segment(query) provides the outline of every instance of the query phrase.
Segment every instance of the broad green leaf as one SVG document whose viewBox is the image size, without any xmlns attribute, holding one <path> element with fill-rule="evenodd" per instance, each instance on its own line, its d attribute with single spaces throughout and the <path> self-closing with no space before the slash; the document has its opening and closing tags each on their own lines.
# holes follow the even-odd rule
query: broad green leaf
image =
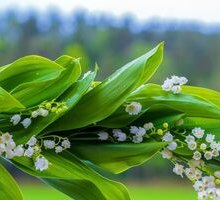
<svg viewBox="0 0 220 200">
<path fill-rule="evenodd" d="M 8 65 L 2 66 L 0 68 L 0 73 L 2 71 L 9 66 L 10 66 L 10 64 L 6 64 Z"/>
<path fill-rule="evenodd" d="M 94 184 L 93 182 L 86 180 L 81 180 L 55 179 L 50 179 L 44 178 L 43 181 L 56 189 L 61 191 L 70 197 L 76 200 L 88 200 L 93 199 L 102 200 L 106 200 L 106 199 L 102 193 L 100 191 Z M 74 184 L 74 188 L 73 190 L 73 186 Z M 87 192 L 88 190 L 89 188 L 89 192 Z"/>
<path fill-rule="evenodd" d="M 185 94 L 197 95 L 198 96 L 201 98 L 206 99 L 204 100 L 209 101 L 214 104 L 220 108 L 220 93 L 216 91 L 209 89 L 200 87 L 188 86 L 182 86 L 183 90 L 182 93 Z"/>
<path fill-rule="evenodd" d="M 169 128 L 170 127 L 176 126 L 177 122 L 181 119 L 185 117 L 185 114 L 170 108 L 170 107 L 162 105 L 157 105 L 150 107 L 146 112 L 137 119 L 131 123 L 137 126 L 143 126 L 145 123 L 152 122 L 156 128 L 161 128 L 165 122 L 169 124 Z"/>
<path fill-rule="evenodd" d="M 115 199 L 120 200 L 130 200 L 129 195 L 125 187 L 121 184 L 107 179 L 100 175 L 78 159 L 70 153 L 64 152 L 61 154 L 57 154 L 48 151 L 43 154 L 49 160 L 51 164 L 49 167 L 49 169 L 42 172 L 36 171 L 31 160 L 26 158 L 20 158 L 15 160 L 14 163 L 15 165 L 24 171 L 34 176 L 36 176 L 42 179 L 59 190 L 71 197 L 78 200 L 111 200 Z"/>
<path fill-rule="evenodd" d="M 119 107 L 117 111 L 99 123 L 98 124 L 102 126 L 109 127 L 121 127 L 126 126 L 136 119 L 140 117 L 144 113 L 151 108 L 156 106 L 164 107 L 163 112 L 165 113 L 171 109 L 179 112 L 180 113 L 184 113 L 188 116 L 197 116 L 209 118 L 220 118 L 220 108 L 210 100 L 215 99 L 215 102 L 217 101 L 216 94 L 212 99 L 211 97 L 207 100 L 204 98 L 207 96 L 198 96 L 199 88 L 192 88 L 189 86 L 187 86 L 187 91 L 185 86 L 181 94 L 171 94 L 173 93 L 163 91 L 159 85 L 152 84 L 148 84 L 143 86 L 139 89 L 135 91 L 127 98 L 126 102 L 130 102 L 134 101 L 142 103 L 142 112 L 138 115 L 130 115 L 126 112 L 124 106 Z M 212 96 L 211 92 L 210 96 Z"/>
<path fill-rule="evenodd" d="M 0 111 L 1 113 L 18 112 L 26 108 L 25 107 L 24 105 L 23 105 L 11 95 L 1 87 L 0 88 Z"/>
<path fill-rule="evenodd" d="M 82 98 L 77 105 L 64 116 L 57 121 L 55 126 L 56 130 L 65 130 L 83 127 L 88 125 L 99 121 L 105 118 L 111 114 L 122 104 L 132 91 L 148 80 L 153 74 L 158 67 L 161 62 L 163 53 L 163 44 L 161 44 L 146 54 L 122 67 L 84 96 Z"/>
<path fill-rule="evenodd" d="M 81 73 L 81 67 L 79 61 L 79 59 L 74 59 L 71 57 L 65 56 L 61 56 L 56 62 L 60 64 L 64 67 L 65 70 L 61 72 L 61 74 L 57 77 L 51 80 L 49 80 L 38 82 L 31 82 L 25 83 L 19 86 L 14 90 L 11 93 L 14 97 L 24 104 L 25 106 L 30 107 L 37 105 L 46 100 L 52 100 L 57 98 L 77 80 Z M 32 97 L 30 99 L 30 95 L 31 93 Z"/>
<path fill-rule="evenodd" d="M 81 159 L 89 161 L 101 167 L 114 173 L 120 173 L 130 168 L 141 164 L 147 161 L 166 145 L 168 143 L 161 142 L 151 141 L 147 141 L 139 144 L 112 144 L 105 143 L 101 144 L 93 143 L 77 143 L 75 142 L 70 151 Z"/>
<path fill-rule="evenodd" d="M 24 132 L 24 128 L 20 125 L 19 129 L 14 132 L 13 131 L 14 139 L 17 143 L 23 143 L 27 141 L 33 135 L 37 135 L 44 130 L 44 133 L 48 132 L 52 132 L 50 131 L 54 129 L 52 124 L 48 129 L 47 127 L 52 123 L 56 124 L 56 120 L 60 117 L 66 113 L 55 114 L 57 113 L 51 113 L 46 117 L 39 117 L 35 119 L 33 119 L 33 123 L 26 130 L 26 134 L 21 134 Z M 95 72 L 92 72 L 87 76 L 83 79 L 77 81 L 68 88 L 57 100 L 62 102 L 66 102 L 68 109 L 71 109 L 87 91 L 91 85 L 96 75 L 97 70 L 93 71 Z M 47 128 L 47 130 L 43 129 Z"/>
<path fill-rule="evenodd" d="M 50 60 L 43 57 L 37 56 L 27 56 L 17 60 L 11 64 L 8 65 L 1 70 L 0 77 L 0 86 L 4 88 L 5 90 L 10 91 L 17 87 L 21 84 L 27 82 L 37 82 L 54 79 L 55 77 L 59 76 L 62 71 L 64 70 L 61 66 Z"/>
<path fill-rule="evenodd" d="M 155 105 L 143 107 L 143 108 L 140 114 L 136 115 L 130 115 L 126 112 L 125 111 L 125 107 L 121 106 L 117 111 L 107 118 L 96 124 L 103 127 L 114 128 L 120 128 L 133 124 L 136 126 L 144 126 L 142 125 L 148 122 L 152 122 L 156 127 L 160 127 L 164 122 L 166 122 L 172 125 L 173 125 L 181 118 L 186 115 L 184 113 L 174 109 L 167 105 L 155 104 Z"/>
<path fill-rule="evenodd" d="M 23 197 L 18 185 L 17 184 L 16 182 L 6 169 L 0 164 L 0 174 L 1 172 L 0 179 L 0 198 L 3 200 L 23 200 Z"/>
</svg>

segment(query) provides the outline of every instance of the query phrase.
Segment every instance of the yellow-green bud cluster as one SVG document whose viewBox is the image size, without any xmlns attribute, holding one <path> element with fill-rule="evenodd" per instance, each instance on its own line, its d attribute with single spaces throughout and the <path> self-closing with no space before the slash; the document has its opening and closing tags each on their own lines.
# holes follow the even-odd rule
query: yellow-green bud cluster
<svg viewBox="0 0 220 200">
<path fill-rule="evenodd" d="M 42 106 L 48 110 L 49 111 L 53 113 L 54 113 L 58 114 L 63 113 L 68 110 L 68 108 L 65 103 L 66 102 L 58 102 L 52 101 L 50 102 L 45 102 L 40 106 Z"/>
</svg>

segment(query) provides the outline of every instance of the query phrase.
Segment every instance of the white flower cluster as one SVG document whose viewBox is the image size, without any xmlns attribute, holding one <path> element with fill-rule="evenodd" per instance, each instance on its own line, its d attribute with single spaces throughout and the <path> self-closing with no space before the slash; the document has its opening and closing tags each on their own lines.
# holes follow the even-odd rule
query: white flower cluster
<svg viewBox="0 0 220 200">
<path fill-rule="evenodd" d="M 32 112 L 30 117 L 27 117 L 22 120 L 22 119 L 20 114 L 16 114 L 11 117 L 10 122 L 12 122 L 13 125 L 17 125 L 17 124 L 21 123 L 25 129 L 29 127 L 30 126 L 32 122 L 32 118 L 36 118 L 40 116 L 44 117 L 48 116 L 49 112 L 49 111 L 43 108 L 40 108 Z"/>
<path fill-rule="evenodd" d="M 132 102 L 126 106 L 125 110 L 128 114 L 129 112 L 129 115 L 138 115 L 140 113 L 142 109 L 142 105 L 138 102 Z"/>
<path fill-rule="evenodd" d="M 48 139 L 43 140 L 43 144 L 45 149 L 55 149 L 56 154 L 57 153 L 61 153 L 62 151 L 71 147 L 71 144 L 69 140 L 67 139 L 69 138 L 60 138 L 59 136 L 58 143 L 55 142 L 55 137 L 54 140 Z"/>
<path fill-rule="evenodd" d="M 181 176 L 182 178 L 183 176 L 183 174 L 185 174 L 189 180 L 190 179 L 192 181 L 196 181 L 202 178 L 202 171 L 197 168 L 200 167 L 204 166 L 204 162 L 201 160 L 197 161 L 193 160 L 191 160 L 186 164 L 189 166 L 185 167 L 183 167 L 185 166 L 176 162 L 175 167 L 174 165 L 173 171 L 174 173 Z"/>
<path fill-rule="evenodd" d="M 167 142 L 169 142 L 168 146 L 166 148 L 171 151 L 172 151 L 176 150 L 177 146 L 177 144 L 174 140 L 174 136 L 169 132 L 171 131 L 167 131 L 163 137 L 162 136 L 162 141 Z"/>
<path fill-rule="evenodd" d="M 197 180 L 194 184 L 193 186 L 196 192 L 197 191 L 198 193 L 198 200 L 206 200 L 211 199 L 216 200 L 220 200 L 220 189 L 216 187 L 216 178 L 213 176 L 205 176 L 200 179 L 202 180 Z M 215 172 L 218 173 L 220 172 Z"/>
<path fill-rule="evenodd" d="M 98 139 L 102 141 L 108 140 L 109 138 L 109 134 L 108 133 L 104 131 L 100 131 L 98 134 Z"/>
<path fill-rule="evenodd" d="M 147 135 L 147 131 L 152 130 L 154 127 L 153 123 L 150 122 L 145 124 L 144 125 L 143 127 L 131 126 L 129 130 L 129 133 L 127 134 L 120 129 L 113 129 L 112 132 L 112 137 L 108 132 L 104 131 L 100 131 L 97 135 L 99 140 L 104 141 L 109 139 L 114 141 L 115 140 L 119 142 L 123 142 L 127 140 L 129 140 L 135 143 L 139 143 L 143 142 L 144 137 L 150 137 Z"/>
<path fill-rule="evenodd" d="M 181 92 L 181 86 L 187 83 L 188 82 L 187 78 L 183 77 L 173 76 L 171 78 L 167 78 L 164 82 L 162 86 L 162 89 L 165 91 L 170 91 L 175 94 L 177 94 Z"/>
<path fill-rule="evenodd" d="M 185 141 L 188 149 L 193 151 L 192 159 L 187 162 L 183 160 L 179 160 L 170 149 L 166 148 L 161 151 L 162 157 L 172 160 L 175 164 L 173 171 L 174 173 L 183 177 L 183 173 L 190 180 L 194 183 L 193 187 L 198 193 L 198 200 L 207 200 L 211 199 L 216 200 L 220 200 L 220 190 L 217 186 L 220 180 L 220 171 L 216 171 L 213 176 L 208 176 L 204 175 L 202 170 L 205 169 L 205 161 L 208 161 L 214 158 L 219 156 L 220 148 L 220 143 L 215 140 L 215 135 L 211 134 L 205 134 L 205 130 L 204 130 L 199 127 L 195 127 L 189 135 L 185 136 Z M 174 137 L 169 131 L 162 138 L 162 140 L 168 142 L 172 142 Z M 186 164 L 180 164 L 184 162 Z"/>
<path fill-rule="evenodd" d="M 164 142 L 167 142 L 168 144 L 161 152 L 162 157 L 166 159 L 172 159 L 173 157 L 173 152 L 171 151 L 175 151 L 178 145 L 177 143 L 174 139 L 174 135 L 172 134 L 171 133 L 168 129 L 169 125 L 166 123 L 164 123 L 163 126 L 165 129 L 165 130 L 159 129 L 158 128 L 157 133 L 162 136 L 161 140 Z"/>
<path fill-rule="evenodd" d="M 24 153 L 24 156 L 31 158 L 34 154 L 39 154 L 41 151 L 40 145 L 37 144 L 38 141 L 36 137 L 34 136 L 33 135 L 25 145 L 26 149 Z"/>
<path fill-rule="evenodd" d="M 166 159 L 172 159 L 173 157 L 173 155 L 172 151 L 171 151 L 166 148 L 164 148 L 161 152 L 162 157 Z"/>
<path fill-rule="evenodd" d="M 44 157 L 40 155 L 36 158 L 35 165 L 36 170 L 43 171 L 48 169 L 49 165 L 49 161 Z"/>
<path fill-rule="evenodd" d="M 193 159 L 195 160 L 199 160 L 203 157 L 207 160 L 211 160 L 212 158 L 217 157 L 219 156 L 220 148 L 220 143 L 215 141 L 215 135 L 211 134 L 207 134 L 205 138 L 204 139 L 205 131 L 199 127 L 197 127 L 192 130 L 192 134 L 187 135 L 185 141 L 186 142 L 189 149 L 194 151 L 193 155 Z M 201 139 L 205 140 L 204 142 L 200 143 L 199 144 L 199 140 L 203 140 Z"/>
<path fill-rule="evenodd" d="M 142 127 L 132 126 L 130 128 L 130 132 L 133 136 L 132 137 L 132 141 L 135 143 L 140 143 L 142 142 L 144 137 L 146 133 L 146 129 Z"/>
<path fill-rule="evenodd" d="M 16 125 L 20 123 L 22 124 L 24 128 L 28 128 L 30 125 L 32 121 L 31 122 L 31 118 L 24 118 L 23 121 L 20 114 L 16 114 L 12 116 L 10 120 L 10 123 L 11 121 L 13 125 Z"/>
<path fill-rule="evenodd" d="M 0 154 L 1 156 L 5 156 L 8 159 L 13 159 L 15 157 L 19 157 L 23 156 L 24 152 L 23 145 L 19 145 L 17 146 L 13 139 L 13 136 L 7 132 L 8 133 L 2 133 L 0 137 Z"/>
<path fill-rule="evenodd" d="M 115 139 L 120 142 L 126 141 L 127 137 L 126 133 L 125 133 L 120 129 L 113 129 L 112 132 Z"/>
<path fill-rule="evenodd" d="M 201 160 L 190 160 L 188 163 L 189 167 L 183 167 L 185 166 L 178 163 L 176 163 L 173 169 L 173 171 L 174 173 L 183 177 L 183 174 L 185 174 L 190 180 L 194 182 L 194 184 L 193 186 L 196 192 L 198 192 L 198 200 L 207 200 L 211 199 L 216 200 L 220 200 L 220 189 L 218 188 L 217 187 L 216 183 L 218 179 L 219 177 L 220 179 L 220 172 L 218 171 L 217 170 L 214 174 L 214 176 L 202 176 L 203 174 L 203 172 L 197 168 L 200 168 L 204 166 L 204 162 Z"/>
<path fill-rule="evenodd" d="M 38 170 L 42 171 L 48 169 L 49 165 L 49 163 L 47 159 L 45 158 L 40 154 L 42 150 L 41 148 L 42 144 L 39 144 L 39 143 L 35 136 L 32 136 L 25 146 L 28 148 L 24 151 L 24 156 L 31 158 L 36 157 L 35 162 L 35 166 L 37 171 Z M 54 140 L 44 139 L 46 140 L 41 139 L 40 141 L 42 142 L 45 149 L 55 149 L 56 154 L 57 153 L 61 153 L 64 150 L 70 148 L 71 145 L 69 140 L 66 138 L 60 138 L 59 136 L 55 136 L 59 138 L 59 142 L 55 143 L 55 137 L 54 135 Z"/>
<path fill-rule="evenodd" d="M 36 170 L 38 170 L 42 171 L 48 169 L 49 165 L 49 161 L 43 156 L 41 154 L 42 151 L 41 146 L 42 146 L 35 136 L 33 136 L 29 139 L 27 143 L 25 144 L 16 145 L 15 141 L 13 140 L 13 136 L 7 132 L 8 133 L 2 133 L 0 137 L 0 156 L 4 156 L 8 159 L 12 159 L 15 157 L 20 157 L 24 156 L 25 157 L 32 158 L 34 161 Z M 70 148 L 70 141 L 66 138 L 60 138 L 58 143 L 57 144 L 52 140 L 42 140 L 45 149 L 51 149 L 55 148 L 55 153 L 59 153 L 66 149 Z"/>
<path fill-rule="evenodd" d="M 98 134 L 98 139 L 102 141 L 104 141 L 112 138 L 112 139 L 115 139 L 117 141 L 122 142 L 127 140 L 127 136 L 126 133 L 125 133 L 120 129 L 114 129 L 112 130 L 113 136 L 113 138 L 111 137 L 109 133 L 105 131 L 100 131 Z"/>
<path fill-rule="evenodd" d="M 34 137 L 31 138 L 25 145 L 21 144 L 22 145 L 16 145 L 11 134 L 7 133 L 3 133 L 0 137 L 0 154 L 1 156 L 5 156 L 8 159 L 12 159 L 15 157 L 23 157 L 21 156 L 29 157 L 33 157 L 35 152 L 40 152 L 40 148 L 38 146 L 32 147 L 37 143 L 37 139 Z M 42 171 L 48 168 L 49 162 L 42 156 L 37 156 L 35 160 L 35 165 L 36 169 Z"/>
<path fill-rule="evenodd" d="M 47 117 L 49 113 L 49 111 L 47 109 L 43 108 L 38 108 L 38 109 L 32 112 L 31 115 L 32 118 L 37 118 L 38 116 Z"/>
<path fill-rule="evenodd" d="M 24 151 L 23 156 L 34 159 L 35 165 L 34 163 L 36 170 L 43 171 L 48 169 L 49 165 L 49 161 L 44 157 L 40 154 L 42 150 L 41 149 L 37 139 L 35 136 L 32 136 L 24 146 Z"/>
<path fill-rule="evenodd" d="M 150 130 L 154 128 L 154 124 L 151 122 L 147 122 L 149 123 L 145 123 L 143 127 L 147 130 L 146 131 Z"/>
<path fill-rule="evenodd" d="M 49 112 L 54 112 L 58 114 L 64 112 L 68 109 L 64 102 L 56 102 L 52 101 L 50 104 L 50 102 L 44 103 L 41 104 L 38 109 L 31 112 L 30 116 L 23 119 L 22 120 L 21 114 L 15 114 L 11 117 L 10 121 L 14 126 L 20 123 L 22 124 L 24 128 L 28 128 L 31 125 L 32 121 L 33 118 L 42 117 L 47 117 L 49 114 Z"/>
</svg>

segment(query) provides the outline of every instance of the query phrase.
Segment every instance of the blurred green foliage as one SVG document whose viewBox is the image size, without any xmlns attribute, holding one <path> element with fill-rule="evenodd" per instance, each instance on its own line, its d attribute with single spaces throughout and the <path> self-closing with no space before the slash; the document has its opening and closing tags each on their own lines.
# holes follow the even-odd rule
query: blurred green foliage
<svg viewBox="0 0 220 200">
<path fill-rule="evenodd" d="M 208 87 L 219 90 L 219 86 L 218 75 L 220 71 L 220 59 L 219 55 L 220 49 L 220 36 L 219 32 L 202 33 L 197 26 L 185 29 L 183 27 L 175 30 L 175 26 L 179 26 L 177 22 L 171 26 L 163 30 L 166 25 L 161 22 L 159 26 L 156 20 L 148 23 L 138 24 L 132 17 L 128 16 L 121 19 L 115 19 L 114 17 L 106 15 L 92 16 L 85 11 L 79 11 L 74 13 L 70 16 L 63 16 L 56 10 L 52 10 L 43 15 L 32 10 L 28 12 L 18 12 L 12 10 L 0 13 L 0 64 L 3 65 L 9 63 L 15 59 L 30 54 L 36 54 L 45 56 L 54 59 L 62 54 L 68 54 L 71 56 L 81 57 L 81 61 L 85 71 L 94 67 L 96 61 L 100 67 L 99 78 L 101 80 L 123 64 L 144 53 L 161 41 L 165 41 L 165 56 L 163 66 L 153 81 L 161 83 L 166 76 L 174 74 L 180 75 L 184 75 L 189 79 L 191 84 Z"/>
<path fill-rule="evenodd" d="M 139 185 L 131 186 L 129 188 L 130 193 L 133 199 L 134 200 L 143 200 L 150 199 L 159 200 L 163 197 L 164 200 L 175 200 L 173 199 L 183 200 L 196 199 L 196 193 L 192 191 L 189 187 L 179 185 L 177 186 L 172 185 L 168 185 L 165 183 L 159 183 L 158 185 L 144 186 Z M 24 196 L 25 200 L 40 200 L 38 199 L 47 200 L 70 200 L 70 198 L 56 190 L 48 186 L 40 185 L 23 185 L 22 188 L 23 193 L 24 191 Z M 38 192 L 41 191 L 40 193 Z"/>
</svg>

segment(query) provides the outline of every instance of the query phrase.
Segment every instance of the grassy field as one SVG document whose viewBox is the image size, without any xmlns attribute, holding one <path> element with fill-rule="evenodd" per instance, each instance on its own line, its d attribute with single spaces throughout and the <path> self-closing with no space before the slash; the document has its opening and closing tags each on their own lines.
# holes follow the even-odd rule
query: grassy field
<svg viewBox="0 0 220 200">
<path fill-rule="evenodd" d="M 194 190 L 193 189 L 188 187 L 184 187 L 176 186 L 178 187 L 171 186 L 169 187 L 161 185 L 163 186 L 148 186 L 144 187 L 130 186 L 129 189 L 133 200 L 195 200 L 196 198 L 196 193 L 192 191 Z M 41 185 L 35 185 L 37 186 L 30 185 L 26 185 L 21 187 L 25 198 L 25 200 L 69 200 L 71 199 L 61 193 L 47 186 Z"/>
</svg>

